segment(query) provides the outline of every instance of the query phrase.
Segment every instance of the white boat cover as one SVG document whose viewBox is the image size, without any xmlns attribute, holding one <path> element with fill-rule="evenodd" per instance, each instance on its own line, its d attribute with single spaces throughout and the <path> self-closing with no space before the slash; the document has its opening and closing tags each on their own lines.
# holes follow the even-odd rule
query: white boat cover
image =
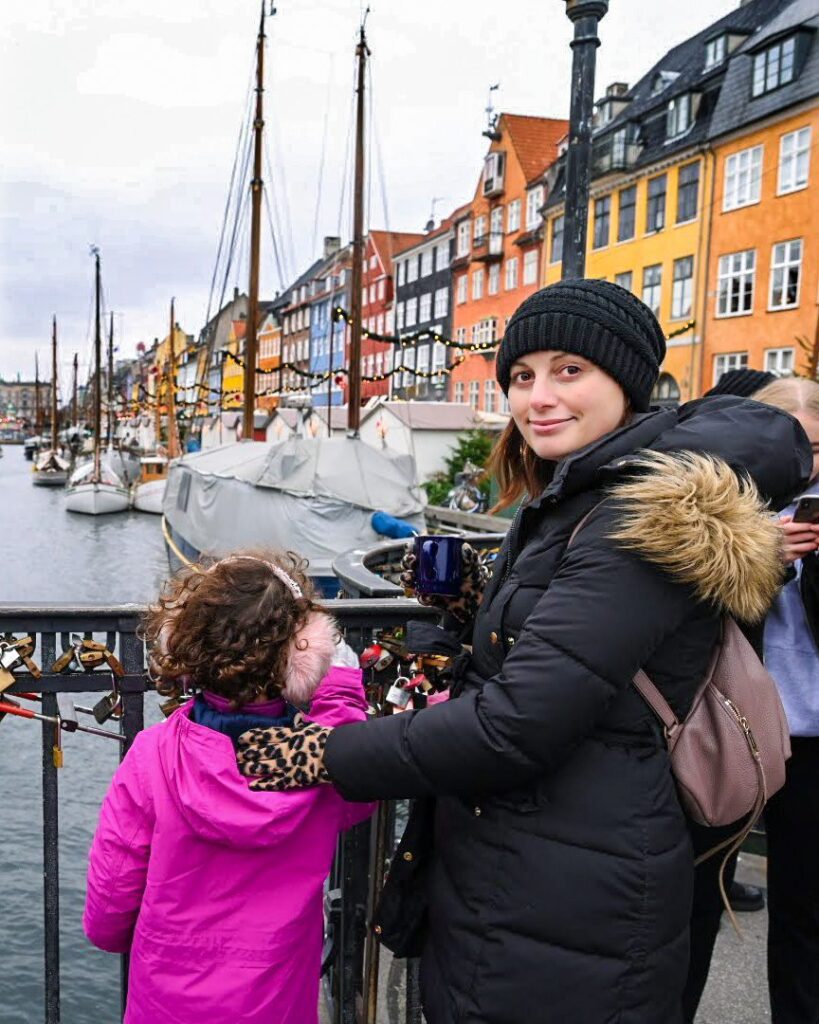
<svg viewBox="0 0 819 1024">
<path fill-rule="evenodd" d="M 371 512 L 381 510 L 407 521 L 423 533 L 426 496 L 417 484 L 414 462 L 410 456 L 371 446 L 358 439 L 294 437 L 278 443 L 243 441 L 188 455 L 171 462 L 162 511 L 176 534 L 204 554 L 221 555 L 236 549 L 258 546 L 292 549 L 308 558 L 313 575 L 331 575 L 331 560 L 343 551 L 376 543 L 383 539 L 370 527 Z"/>
</svg>

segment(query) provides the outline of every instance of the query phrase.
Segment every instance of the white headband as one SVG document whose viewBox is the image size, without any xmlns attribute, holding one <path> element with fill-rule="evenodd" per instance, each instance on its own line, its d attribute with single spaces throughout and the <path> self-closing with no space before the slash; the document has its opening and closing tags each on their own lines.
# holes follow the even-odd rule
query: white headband
<svg viewBox="0 0 819 1024">
<path fill-rule="evenodd" d="M 267 560 L 251 555 L 232 555 L 219 561 L 226 562 L 235 561 L 240 559 L 251 560 L 261 563 L 269 567 L 272 571 L 292 592 L 296 598 L 302 598 L 303 594 L 301 589 L 297 583 L 279 566 Z M 215 568 L 215 565 L 210 568 Z"/>
</svg>

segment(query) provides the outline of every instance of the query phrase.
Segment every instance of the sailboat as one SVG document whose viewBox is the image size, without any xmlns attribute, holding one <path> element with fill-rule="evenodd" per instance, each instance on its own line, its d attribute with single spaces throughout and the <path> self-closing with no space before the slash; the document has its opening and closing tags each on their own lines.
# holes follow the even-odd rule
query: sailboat
<svg viewBox="0 0 819 1024">
<path fill-rule="evenodd" d="M 404 519 L 423 533 L 425 497 L 418 484 L 414 462 L 410 456 L 372 447 L 359 439 L 360 399 L 362 261 L 364 256 L 363 207 L 364 165 L 364 90 L 367 49 L 363 23 L 356 51 L 358 59 L 353 255 L 352 264 L 352 316 L 347 437 L 337 438 L 294 437 L 276 444 L 252 440 L 255 399 L 255 377 L 259 300 L 259 259 L 262 191 L 263 69 L 265 14 L 263 5 L 257 40 L 253 178 L 251 186 L 251 249 L 244 368 L 243 440 L 202 452 L 187 454 L 171 462 L 163 505 L 163 534 L 172 571 L 204 555 L 220 557 L 235 549 L 263 546 L 295 550 L 308 559 L 310 574 L 325 596 L 336 596 L 339 584 L 332 572 L 332 562 L 342 551 L 374 544 L 382 539 L 371 527 L 372 512 L 382 510 Z"/>
<path fill-rule="evenodd" d="M 160 399 L 160 377 L 157 382 L 155 398 L 155 430 L 156 448 L 154 452 L 140 458 L 140 477 L 133 489 L 133 507 L 140 511 L 156 514 L 162 514 L 162 505 L 166 487 L 169 460 L 179 455 L 180 449 L 178 425 L 176 418 L 176 361 L 174 336 L 175 326 L 174 300 L 172 297 L 170 311 L 170 333 L 169 337 L 170 355 L 170 369 L 168 375 L 168 400 L 167 409 L 168 431 L 168 445 L 166 453 L 160 444 L 161 424 Z"/>
<path fill-rule="evenodd" d="M 129 490 L 122 480 L 101 457 L 101 347 L 100 299 L 101 293 L 99 251 L 94 247 L 95 267 L 95 346 L 93 459 L 78 467 L 71 476 L 66 492 L 66 508 L 71 511 L 93 515 L 112 513 L 126 510 L 130 503 Z"/>
<path fill-rule="evenodd" d="M 58 443 L 57 384 L 57 336 L 56 315 L 52 323 L 52 370 L 51 393 L 51 438 L 50 447 L 39 453 L 33 463 L 32 482 L 39 486 L 65 486 L 70 468 L 70 461 L 64 455 Z"/>
</svg>

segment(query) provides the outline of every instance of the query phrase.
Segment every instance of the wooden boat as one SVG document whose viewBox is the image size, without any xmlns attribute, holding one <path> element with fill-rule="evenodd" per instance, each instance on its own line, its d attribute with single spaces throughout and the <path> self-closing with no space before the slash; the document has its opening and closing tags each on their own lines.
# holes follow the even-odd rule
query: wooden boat
<svg viewBox="0 0 819 1024">
<path fill-rule="evenodd" d="M 70 469 L 70 461 L 64 454 L 59 444 L 58 404 L 57 399 L 57 338 L 56 315 L 52 323 L 52 369 L 51 392 L 51 430 L 50 447 L 38 453 L 34 460 L 32 483 L 37 486 L 65 486 Z"/>
</svg>

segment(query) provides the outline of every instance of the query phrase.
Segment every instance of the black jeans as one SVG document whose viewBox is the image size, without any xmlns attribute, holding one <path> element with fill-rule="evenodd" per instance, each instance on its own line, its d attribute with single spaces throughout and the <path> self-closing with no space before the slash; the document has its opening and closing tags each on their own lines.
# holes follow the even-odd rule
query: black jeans
<svg viewBox="0 0 819 1024">
<path fill-rule="evenodd" d="M 819 737 L 792 737 L 792 756 L 787 766 L 786 785 L 768 803 L 765 813 L 768 842 L 768 905 L 769 909 L 768 960 L 769 986 L 773 1024 L 819 1024 Z"/>
</svg>

